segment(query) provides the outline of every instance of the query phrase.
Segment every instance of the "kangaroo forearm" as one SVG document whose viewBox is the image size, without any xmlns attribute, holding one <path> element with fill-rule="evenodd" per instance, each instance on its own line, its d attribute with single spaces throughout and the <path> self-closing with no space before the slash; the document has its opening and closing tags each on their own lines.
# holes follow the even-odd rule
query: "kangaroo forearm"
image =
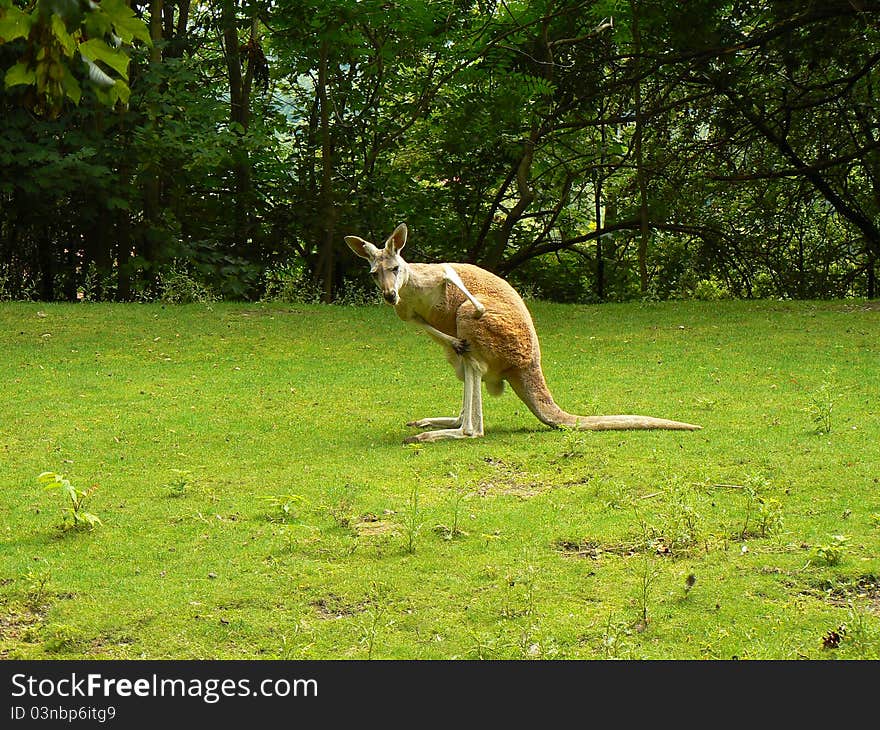
<svg viewBox="0 0 880 730">
<path fill-rule="evenodd" d="M 410 320 L 420 326 L 438 341 L 450 345 L 458 354 L 462 354 L 467 351 L 467 343 L 463 340 L 445 333 L 430 325 L 421 315 L 413 314 Z"/>
<path fill-rule="evenodd" d="M 445 280 L 460 289 L 465 296 L 476 309 L 475 318 L 480 318 L 485 312 L 485 307 L 468 289 L 455 270 L 448 264 L 444 264 L 444 276 Z"/>
</svg>

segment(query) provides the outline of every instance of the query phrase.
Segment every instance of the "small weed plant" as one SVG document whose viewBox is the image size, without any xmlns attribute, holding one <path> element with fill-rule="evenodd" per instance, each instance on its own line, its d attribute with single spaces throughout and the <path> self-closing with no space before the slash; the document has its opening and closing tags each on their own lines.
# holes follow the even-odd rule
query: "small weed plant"
<svg viewBox="0 0 880 730">
<path fill-rule="evenodd" d="M 364 618 L 361 624 L 361 632 L 360 643 L 365 646 L 367 654 L 367 660 L 372 660 L 375 648 L 382 628 L 391 626 L 394 622 L 385 622 L 385 616 L 388 606 L 389 588 L 383 584 L 373 582 L 371 586 L 367 602 L 368 607 L 364 614 Z"/>
<path fill-rule="evenodd" d="M 43 472 L 38 476 L 38 480 L 47 490 L 58 491 L 61 495 L 64 504 L 62 508 L 63 516 L 62 529 L 91 530 L 103 524 L 101 519 L 92 512 L 87 511 L 86 506 L 90 498 L 97 489 L 96 485 L 84 491 L 73 486 L 70 481 L 63 475 L 52 472 Z"/>
<path fill-rule="evenodd" d="M 838 386 L 835 374 L 835 368 L 823 371 L 824 378 L 820 383 L 808 396 L 808 402 L 804 409 L 814 425 L 815 433 L 819 435 L 824 435 L 830 433 L 832 429 L 832 420 L 835 404 L 839 399 L 842 389 Z"/>
<path fill-rule="evenodd" d="M 25 576 L 27 582 L 26 605 L 33 611 L 38 611 L 42 609 L 46 600 L 48 590 L 48 586 L 51 580 L 51 570 L 48 567 L 40 569 L 36 568 L 29 570 Z"/>
<path fill-rule="evenodd" d="M 764 538 L 781 530 L 783 524 L 782 505 L 780 501 L 762 494 L 769 486 L 767 480 L 757 476 L 752 476 L 747 479 L 742 488 L 746 498 L 746 512 L 744 522 L 739 535 L 739 539 L 744 540 L 749 537 L 759 537 Z"/>
<path fill-rule="evenodd" d="M 300 495 L 294 494 L 285 494 L 281 495 L 267 495 L 260 497 L 270 508 L 269 520 L 273 522 L 287 523 L 297 521 L 299 518 L 297 508 L 305 502 L 305 498 Z"/>
<path fill-rule="evenodd" d="M 782 505 L 779 500 L 769 497 L 758 496 L 756 499 L 757 503 L 757 511 L 758 529 L 762 538 L 768 536 L 772 533 L 778 533 L 781 529 L 783 525 Z"/>
<path fill-rule="evenodd" d="M 184 470 L 174 469 L 176 476 L 167 484 L 168 490 L 167 495 L 173 498 L 177 498 L 185 496 L 187 488 L 190 483 L 190 475 L 188 471 Z"/>
<path fill-rule="evenodd" d="M 419 504 L 419 489 L 417 481 L 412 487 L 408 504 L 404 517 L 403 524 L 406 540 L 406 551 L 411 554 L 415 552 L 415 546 L 416 540 L 422 528 L 421 516 Z"/>
<path fill-rule="evenodd" d="M 814 546 L 811 555 L 811 561 L 829 566 L 835 566 L 840 564 L 846 556 L 848 549 L 849 537 L 842 535 L 832 535 L 829 543 L 822 544 Z"/>
</svg>

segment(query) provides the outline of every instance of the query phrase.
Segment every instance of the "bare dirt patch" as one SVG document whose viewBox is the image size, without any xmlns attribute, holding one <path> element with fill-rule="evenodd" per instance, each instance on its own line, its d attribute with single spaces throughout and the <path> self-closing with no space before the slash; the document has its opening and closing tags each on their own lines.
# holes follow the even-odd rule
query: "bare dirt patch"
<svg viewBox="0 0 880 730">
<path fill-rule="evenodd" d="M 358 536 L 368 537 L 395 533 L 400 531 L 400 526 L 393 521 L 380 519 L 376 515 L 368 514 L 362 516 L 352 524 L 352 528 L 354 529 Z"/>
<path fill-rule="evenodd" d="M 834 581 L 823 581 L 815 587 L 815 591 L 809 593 L 820 592 L 827 601 L 835 606 L 846 607 L 850 601 L 857 600 L 864 602 L 872 613 L 880 615 L 880 577 L 871 574 L 852 578 L 840 578 Z"/>
<path fill-rule="evenodd" d="M 671 551 L 669 546 L 662 537 L 652 539 L 650 542 L 636 541 L 628 541 L 604 544 L 598 541 L 588 540 L 575 541 L 564 539 L 556 540 L 553 548 L 567 557 L 587 558 L 597 560 L 604 554 L 628 557 L 640 554 L 651 553 L 662 556 L 670 555 Z"/>
<path fill-rule="evenodd" d="M 353 603 L 341 597 L 331 593 L 326 596 L 311 602 L 310 604 L 321 618 L 329 620 L 343 618 L 359 614 L 367 610 L 370 604 L 370 600 L 365 600 L 357 603 Z"/>
<path fill-rule="evenodd" d="M 44 613 L 24 608 L 18 610 L 11 610 L 0 616 L 0 642 L 27 642 L 29 635 L 42 625 L 44 618 Z M 5 658 L 9 655 L 10 650 L 0 647 L 0 659 Z"/>
<path fill-rule="evenodd" d="M 499 494 L 513 496 L 523 499 L 528 499 L 550 488 L 547 483 L 535 480 L 529 474 L 502 460 L 491 457 L 487 457 L 484 461 L 496 468 L 496 473 L 492 478 L 482 481 L 477 487 L 476 491 L 479 496 L 484 497 L 490 494 Z"/>
</svg>

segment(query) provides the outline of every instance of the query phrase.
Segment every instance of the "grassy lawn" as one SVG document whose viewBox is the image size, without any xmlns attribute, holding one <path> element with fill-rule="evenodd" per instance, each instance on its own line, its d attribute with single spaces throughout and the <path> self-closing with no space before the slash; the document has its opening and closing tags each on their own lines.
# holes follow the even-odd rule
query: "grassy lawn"
<svg viewBox="0 0 880 730">
<path fill-rule="evenodd" d="M 639 413 L 702 424 L 701 432 L 559 432 L 544 428 L 511 393 L 484 400 L 485 438 L 404 447 L 407 419 L 458 414 L 462 388 L 435 344 L 398 320 L 390 308 L 275 305 L 98 305 L 0 304 L 0 658 L 564 659 L 880 658 L 880 307 L 864 302 L 698 302 L 591 306 L 530 304 L 542 343 L 545 376 L 560 406 L 579 414 Z M 65 495 L 36 481 L 45 470 L 62 474 L 87 496 L 84 507 L 104 523 L 92 530 L 72 529 Z"/>
</svg>

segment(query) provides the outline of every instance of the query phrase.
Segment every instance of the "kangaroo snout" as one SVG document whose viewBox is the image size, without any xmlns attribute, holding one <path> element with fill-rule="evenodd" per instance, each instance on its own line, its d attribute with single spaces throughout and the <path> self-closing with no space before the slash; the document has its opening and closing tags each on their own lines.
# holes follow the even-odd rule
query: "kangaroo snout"
<svg viewBox="0 0 880 730">
<path fill-rule="evenodd" d="M 391 305 L 396 305 L 399 300 L 399 296 L 396 291 L 384 292 L 383 296 L 387 303 Z"/>
</svg>

